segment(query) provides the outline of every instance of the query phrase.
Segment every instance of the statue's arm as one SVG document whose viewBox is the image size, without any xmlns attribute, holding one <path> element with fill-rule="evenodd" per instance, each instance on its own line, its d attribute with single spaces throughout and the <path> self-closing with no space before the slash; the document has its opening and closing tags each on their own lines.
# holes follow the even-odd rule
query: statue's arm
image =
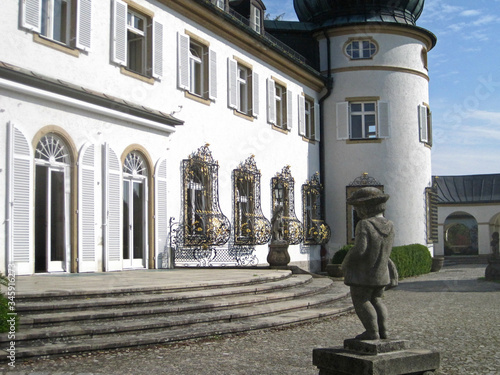
<svg viewBox="0 0 500 375">
<path fill-rule="evenodd" d="M 342 264 L 342 269 L 348 268 L 351 264 L 355 265 L 364 255 L 367 249 L 368 241 L 368 229 L 364 221 L 360 221 L 356 227 L 355 234 L 355 241 L 354 246 L 350 249 L 346 255 Z"/>
</svg>

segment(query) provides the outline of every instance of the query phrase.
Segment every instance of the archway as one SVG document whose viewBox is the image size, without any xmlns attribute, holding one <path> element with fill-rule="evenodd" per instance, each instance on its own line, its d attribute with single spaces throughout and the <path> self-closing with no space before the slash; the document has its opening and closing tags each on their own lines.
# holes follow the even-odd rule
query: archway
<svg viewBox="0 0 500 375">
<path fill-rule="evenodd" d="M 478 224 L 476 219 L 471 215 L 464 212 L 458 212 L 449 215 L 445 221 L 444 228 L 444 252 L 446 256 L 461 255 L 478 255 Z"/>
</svg>

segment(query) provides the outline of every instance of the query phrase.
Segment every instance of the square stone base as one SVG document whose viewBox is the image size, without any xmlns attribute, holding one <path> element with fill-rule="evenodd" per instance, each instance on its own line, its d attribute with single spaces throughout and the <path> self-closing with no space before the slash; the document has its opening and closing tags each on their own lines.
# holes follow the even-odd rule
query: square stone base
<svg viewBox="0 0 500 375">
<path fill-rule="evenodd" d="M 313 349 L 313 364 L 319 368 L 319 375 L 398 375 L 409 374 L 416 375 L 434 371 L 439 368 L 440 361 L 440 357 L 439 353 L 431 350 L 411 349 L 407 340 L 346 340 L 344 343 L 344 348 L 335 348 Z"/>
</svg>

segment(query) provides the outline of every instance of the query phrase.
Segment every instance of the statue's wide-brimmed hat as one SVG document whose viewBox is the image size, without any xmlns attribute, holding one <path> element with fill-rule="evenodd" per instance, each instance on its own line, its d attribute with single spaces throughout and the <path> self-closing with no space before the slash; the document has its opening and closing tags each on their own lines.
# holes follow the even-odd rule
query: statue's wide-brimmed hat
<svg viewBox="0 0 500 375">
<path fill-rule="evenodd" d="M 347 203 L 354 206 L 363 205 L 375 205 L 379 204 L 384 203 L 389 199 L 389 195 L 383 193 L 380 189 L 373 187 L 365 187 L 356 191 L 348 198 Z"/>
</svg>

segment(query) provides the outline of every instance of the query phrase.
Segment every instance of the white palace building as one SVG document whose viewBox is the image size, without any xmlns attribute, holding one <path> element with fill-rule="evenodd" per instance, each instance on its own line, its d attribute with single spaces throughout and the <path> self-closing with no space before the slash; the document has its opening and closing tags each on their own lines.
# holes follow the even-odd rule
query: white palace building
<svg viewBox="0 0 500 375">
<path fill-rule="evenodd" d="M 432 33 L 415 25 L 424 7 L 424 0 L 293 0 L 299 22 L 266 20 L 263 0 L 9 0 L 2 3 L 0 65 L 0 271 L 5 273 L 9 264 L 16 264 L 18 274 L 57 272 L 103 272 L 140 268 L 266 266 L 272 224 L 278 221 L 289 244 L 290 263 L 316 273 L 338 248 L 352 241 L 356 217 L 345 198 L 361 186 L 377 186 L 391 196 L 385 215 L 396 224 L 395 245 L 421 243 L 433 250 L 438 228 L 431 170 L 431 113 L 429 105 L 427 55 L 437 41 Z"/>
</svg>

